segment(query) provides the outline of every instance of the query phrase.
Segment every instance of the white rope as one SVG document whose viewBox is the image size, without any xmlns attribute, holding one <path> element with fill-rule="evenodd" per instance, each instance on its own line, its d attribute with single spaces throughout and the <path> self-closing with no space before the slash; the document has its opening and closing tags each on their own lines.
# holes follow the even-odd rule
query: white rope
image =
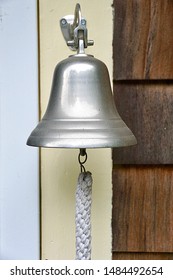
<svg viewBox="0 0 173 280">
<path fill-rule="evenodd" d="M 91 206 L 92 184 L 92 177 L 90 172 L 83 172 L 79 174 L 76 193 L 76 260 L 90 260 L 91 258 Z"/>
</svg>

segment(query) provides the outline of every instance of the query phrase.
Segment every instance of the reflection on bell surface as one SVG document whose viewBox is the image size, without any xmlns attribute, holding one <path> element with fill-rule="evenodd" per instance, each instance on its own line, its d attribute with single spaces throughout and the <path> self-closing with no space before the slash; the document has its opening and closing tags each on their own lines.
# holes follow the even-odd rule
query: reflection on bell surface
<svg viewBox="0 0 173 280">
<path fill-rule="evenodd" d="M 133 134 L 120 117 L 114 104 L 108 71 L 105 64 L 92 56 L 84 54 L 77 54 L 62 61 L 56 66 L 54 74 L 51 93 L 49 103 L 45 115 L 41 121 L 33 131 L 28 139 L 27 144 L 33 146 L 71 148 L 89 148 L 114 147 L 127 146 L 136 144 L 136 140 Z"/>
</svg>

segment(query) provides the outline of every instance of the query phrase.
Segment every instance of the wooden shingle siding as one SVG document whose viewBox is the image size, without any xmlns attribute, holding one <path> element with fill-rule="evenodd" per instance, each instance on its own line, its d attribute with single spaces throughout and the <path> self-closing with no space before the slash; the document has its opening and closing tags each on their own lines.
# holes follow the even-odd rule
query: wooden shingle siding
<svg viewBox="0 0 173 280">
<path fill-rule="evenodd" d="M 173 164 L 173 86 L 172 81 L 168 82 L 163 82 L 159 81 L 157 82 L 116 83 L 114 83 L 115 101 L 119 112 L 122 118 L 131 129 L 137 138 L 138 144 L 134 146 L 123 148 L 114 149 L 114 164 Z"/>
<path fill-rule="evenodd" d="M 155 79 L 173 79 L 173 53 L 172 49 L 173 43 L 172 29 L 173 23 L 173 1 L 169 0 L 114 0 L 115 15 L 114 36 L 114 46 L 116 63 L 114 69 L 114 77 L 116 80 Z"/>
<path fill-rule="evenodd" d="M 114 20 L 114 40 L 113 44 L 114 78 L 114 93 L 116 106 L 122 118 L 136 136 L 138 144 L 134 147 L 113 148 L 113 171 L 112 175 L 113 185 L 112 235 L 113 239 L 112 247 L 113 259 L 173 259 L 173 38 L 172 34 L 173 18 L 173 1 L 169 0 L 114 0 L 115 15 Z"/>
<path fill-rule="evenodd" d="M 113 250 L 119 252 L 173 252 L 173 174 L 173 167 L 167 166 L 132 166 L 128 166 L 124 165 L 114 169 L 113 174 L 114 193 L 113 196 L 114 205 L 113 210 L 113 217 L 112 221 L 114 230 L 113 233 Z"/>
</svg>

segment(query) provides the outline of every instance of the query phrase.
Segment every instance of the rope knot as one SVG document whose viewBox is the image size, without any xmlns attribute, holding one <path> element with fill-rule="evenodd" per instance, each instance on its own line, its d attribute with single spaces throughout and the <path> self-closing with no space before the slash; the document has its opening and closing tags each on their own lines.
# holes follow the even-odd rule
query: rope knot
<svg viewBox="0 0 173 280">
<path fill-rule="evenodd" d="M 88 172 L 84 172 L 80 173 L 79 177 L 78 178 L 78 184 L 83 185 L 84 184 L 88 186 L 91 186 L 93 181 L 92 179 L 91 172 L 87 171 Z"/>
</svg>

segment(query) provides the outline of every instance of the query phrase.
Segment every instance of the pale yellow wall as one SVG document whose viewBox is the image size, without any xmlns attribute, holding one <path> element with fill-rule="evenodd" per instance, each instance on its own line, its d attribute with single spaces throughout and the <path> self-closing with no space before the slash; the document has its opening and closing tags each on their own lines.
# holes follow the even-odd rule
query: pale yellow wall
<svg viewBox="0 0 173 280">
<path fill-rule="evenodd" d="M 79 172 L 79 167 L 77 158 L 78 154 L 78 150 L 62 149 L 41 149 L 41 177 L 42 199 L 42 259 L 75 259 L 75 193 L 76 183 Z M 87 169 L 92 172 L 94 181 L 93 186 L 92 225 L 92 259 L 111 259 L 111 223 L 112 195 L 111 172 L 112 168 L 111 153 L 111 149 L 96 149 L 94 150 L 88 150 L 88 160 L 86 165 Z M 40 60 L 41 80 L 41 115 L 45 112 L 49 96 L 53 71 L 56 64 L 63 59 L 72 54 L 66 45 L 61 33 L 59 26 L 59 21 L 63 16 L 74 13 L 74 9 L 77 2 L 76 0 L 40 0 L 39 14 L 40 26 L 40 48 L 41 56 Z M 93 39 L 95 43 L 94 47 L 89 47 L 86 53 L 91 53 L 97 58 L 105 62 L 108 67 L 110 75 L 112 75 L 112 25 L 112 0 L 81 0 L 82 15 L 87 19 L 89 34 L 89 39 Z"/>
</svg>

